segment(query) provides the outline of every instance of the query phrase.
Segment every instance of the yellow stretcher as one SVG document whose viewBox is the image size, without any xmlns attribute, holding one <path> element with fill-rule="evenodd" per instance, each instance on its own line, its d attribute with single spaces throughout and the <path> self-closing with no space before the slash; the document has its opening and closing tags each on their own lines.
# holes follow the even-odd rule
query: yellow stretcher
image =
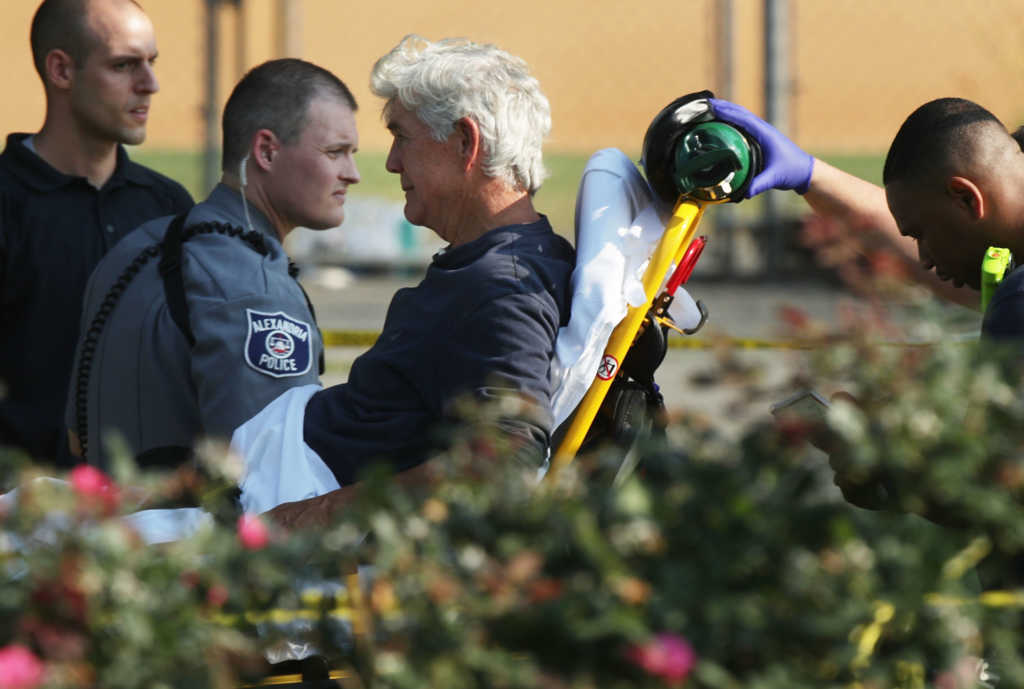
<svg viewBox="0 0 1024 689">
<path fill-rule="evenodd" d="M 703 201 L 680 197 L 665 230 L 650 259 L 642 280 L 647 303 L 629 308 L 626 315 L 612 332 L 593 382 L 577 408 L 554 455 L 552 474 L 565 467 L 576 455 L 588 433 L 629 350 L 646 327 L 655 327 L 665 324 L 673 327 L 667 315 L 667 309 L 675 290 L 687 278 L 703 247 L 703 239 L 696 236 L 696 231 L 707 205 L 723 202 L 729 200 Z"/>
<path fill-rule="evenodd" d="M 649 258 L 642 280 L 645 303 L 628 308 L 625 316 L 612 331 L 592 383 L 577 406 L 555 451 L 551 473 L 556 473 L 570 462 L 580 449 L 617 376 L 623 375 L 622 366 L 627 354 L 648 327 L 666 327 L 677 330 L 666 312 L 677 288 L 687 279 L 703 247 L 704 238 L 697 236 L 697 229 L 707 206 L 741 200 L 761 165 L 761 153 L 758 145 L 738 129 L 715 119 L 710 104 L 711 92 L 704 91 L 679 97 L 667 106 L 654 118 L 644 138 L 642 163 L 649 188 L 666 208 L 674 201 L 672 214 Z"/>
</svg>

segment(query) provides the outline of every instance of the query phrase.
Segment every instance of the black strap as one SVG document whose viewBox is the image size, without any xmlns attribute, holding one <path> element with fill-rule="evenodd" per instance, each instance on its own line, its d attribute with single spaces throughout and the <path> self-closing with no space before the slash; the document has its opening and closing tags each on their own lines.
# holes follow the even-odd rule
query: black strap
<svg viewBox="0 0 1024 689">
<path fill-rule="evenodd" d="M 164 291 L 170 315 L 192 348 L 195 344 L 195 338 L 190 325 L 189 313 L 183 281 L 182 260 L 183 233 L 186 214 L 180 214 L 172 220 L 165 234 L 162 244 L 162 253 L 158 268 L 164 284 Z"/>
<path fill-rule="evenodd" d="M 188 342 L 194 348 L 196 341 L 190 324 L 189 309 L 184 286 L 182 266 L 183 243 L 195 235 L 215 232 L 238 236 L 264 257 L 268 252 L 262 235 L 254 231 L 246 232 L 240 229 L 215 223 L 202 223 L 185 228 L 186 213 L 175 217 L 168 226 L 161 247 L 161 258 L 158 269 L 163 281 L 165 297 L 171 317 Z M 288 273 L 300 287 L 313 320 L 313 324 L 320 332 L 314 307 L 302 285 L 297 280 L 298 268 L 293 262 L 289 261 Z M 325 357 L 323 348 L 321 348 L 318 362 L 319 374 L 323 375 L 325 371 Z"/>
<path fill-rule="evenodd" d="M 100 337 L 110 316 L 127 287 L 144 266 L 160 253 L 160 245 L 154 244 L 142 250 L 123 270 L 105 296 L 84 333 L 79 344 L 79 362 L 75 382 L 75 404 L 76 428 L 83 458 L 87 457 L 88 439 L 88 423 L 87 414 L 89 382 L 93 359 L 95 355 Z"/>
<path fill-rule="evenodd" d="M 88 385 L 92 363 L 102 331 L 128 285 L 147 262 L 159 256 L 158 270 L 164 285 L 165 298 L 171 317 L 191 346 L 195 346 L 195 338 L 191 328 L 182 270 L 182 244 L 198 234 L 219 234 L 237 237 L 263 256 L 269 254 L 263 234 L 219 222 L 205 222 L 185 227 L 186 213 L 175 216 L 170 223 L 161 242 L 148 246 L 137 255 L 122 272 L 106 295 L 84 334 L 80 347 L 79 363 L 75 383 L 75 403 L 76 429 L 83 457 L 87 456 L 88 439 Z M 170 448 L 172 453 L 155 457 L 156 464 L 173 462 L 175 448 Z M 315 325 L 316 317 L 311 303 L 303 288 L 303 293 Z M 321 348 L 319 364 L 320 374 L 324 373 L 324 354 Z M 298 268 L 289 262 L 289 273 L 294 279 Z"/>
<path fill-rule="evenodd" d="M 667 351 L 667 326 L 653 322 L 653 316 L 649 315 L 652 321 L 648 324 L 629 349 L 622 363 L 619 375 L 648 385 L 653 384 L 655 372 L 665 358 Z"/>
</svg>

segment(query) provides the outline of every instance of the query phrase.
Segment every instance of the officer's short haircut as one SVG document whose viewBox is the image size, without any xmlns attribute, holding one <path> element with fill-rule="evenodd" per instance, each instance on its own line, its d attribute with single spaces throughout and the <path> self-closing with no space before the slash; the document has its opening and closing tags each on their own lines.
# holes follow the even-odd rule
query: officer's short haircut
<svg viewBox="0 0 1024 689">
<path fill-rule="evenodd" d="M 919 183 L 928 175 L 947 170 L 953 163 L 970 159 L 977 139 L 987 127 L 978 125 L 995 125 L 1002 128 L 1002 124 L 990 111 L 971 101 L 958 98 L 943 98 L 928 102 L 917 109 L 907 118 L 897 133 L 888 152 L 883 169 L 883 183 L 887 186 L 896 182 Z"/>
<path fill-rule="evenodd" d="M 97 38 L 88 25 L 88 11 L 92 0 L 44 0 L 37 9 L 32 21 L 30 32 L 30 42 L 35 68 L 45 83 L 45 62 L 47 54 L 56 48 L 62 50 L 70 56 L 76 65 L 83 65 L 97 42 Z M 138 7 L 142 7 L 134 0 L 126 0 Z"/>
<path fill-rule="evenodd" d="M 293 143 L 301 134 L 306 124 L 309 106 L 316 97 L 333 97 L 347 104 L 353 112 L 358 109 L 355 98 L 345 84 L 331 72 L 301 59 L 285 58 L 266 62 L 250 70 L 235 87 L 225 107 L 222 120 L 223 140 L 222 170 L 235 172 L 248 150 L 254 136 L 260 129 L 269 129 L 284 143 Z"/>
</svg>

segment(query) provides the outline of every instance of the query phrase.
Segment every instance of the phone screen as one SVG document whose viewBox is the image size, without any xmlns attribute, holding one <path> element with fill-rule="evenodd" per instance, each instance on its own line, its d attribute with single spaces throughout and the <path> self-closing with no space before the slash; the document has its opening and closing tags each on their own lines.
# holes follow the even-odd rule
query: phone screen
<svg viewBox="0 0 1024 689">
<path fill-rule="evenodd" d="M 771 406 L 771 413 L 777 416 L 783 414 L 798 416 L 823 417 L 830 405 L 824 397 L 815 391 L 811 390 L 805 390 L 797 393 Z"/>
</svg>

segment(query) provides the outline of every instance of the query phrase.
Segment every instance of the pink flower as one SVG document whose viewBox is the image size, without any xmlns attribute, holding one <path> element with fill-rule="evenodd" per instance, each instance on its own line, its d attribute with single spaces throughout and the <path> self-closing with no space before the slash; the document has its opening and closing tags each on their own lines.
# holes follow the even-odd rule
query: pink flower
<svg viewBox="0 0 1024 689">
<path fill-rule="evenodd" d="M 24 645 L 13 644 L 0 649 L 0 689 L 31 689 L 42 683 L 45 670 L 44 664 L 28 649 Z"/>
<path fill-rule="evenodd" d="M 207 591 L 206 599 L 208 604 L 212 607 L 219 608 L 223 606 L 229 598 L 229 592 L 227 588 L 219 584 L 213 584 Z"/>
<path fill-rule="evenodd" d="M 659 677 L 671 684 L 680 684 L 684 682 L 695 665 L 697 660 L 696 653 L 684 637 L 672 634 L 664 633 L 658 635 L 643 645 L 632 646 L 627 652 L 627 657 L 633 662 L 651 675 Z"/>
<path fill-rule="evenodd" d="M 256 550 L 264 548 L 269 543 L 269 532 L 266 525 L 258 515 L 250 514 L 244 514 L 239 517 L 237 524 L 237 529 L 238 537 L 243 547 L 252 550 Z"/>
<path fill-rule="evenodd" d="M 72 486 L 79 495 L 86 496 L 99 496 L 109 489 L 112 482 L 103 472 L 91 465 L 85 464 L 79 464 L 73 468 L 70 474 L 70 478 Z"/>
<path fill-rule="evenodd" d="M 70 474 L 70 481 L 73 489 L 87 504 L 99 506 L 108 514 L 116 511 L 120 498 L 117 486 L 110 477 L 92 465 L 80 464 L 73 468 Z"/>
</svg>

